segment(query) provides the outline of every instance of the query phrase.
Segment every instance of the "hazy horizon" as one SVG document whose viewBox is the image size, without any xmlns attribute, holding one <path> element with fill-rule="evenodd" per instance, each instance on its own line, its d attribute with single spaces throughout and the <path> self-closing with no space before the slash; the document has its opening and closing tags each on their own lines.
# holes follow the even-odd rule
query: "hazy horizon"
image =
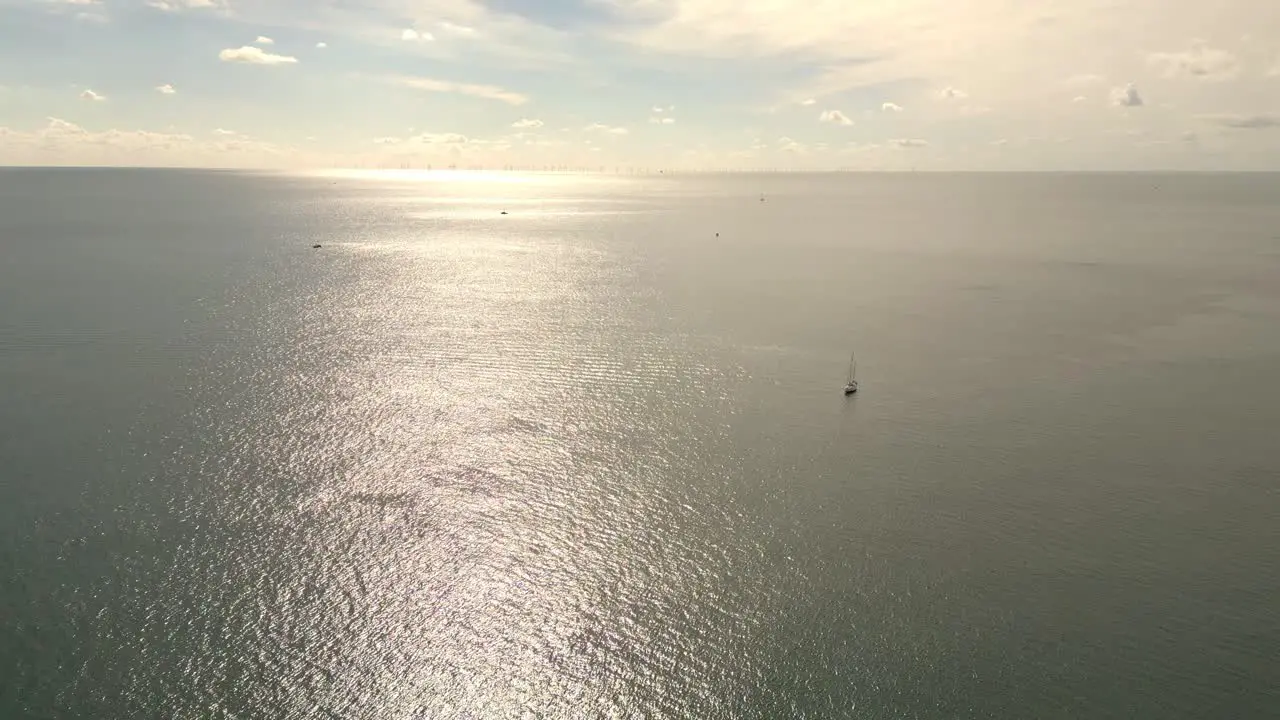
<svg viewBox="0 0 1280 720">
<path fill-rule="evenodd" d="M 1150 169 L 979 169 L 897 168 L 875 169 L 847 168 L 790 169 L 782 168 L 674 168 L 633 166 L 575 167 L 449 167 L 445 166 L 419 167 L 294 167 L 115 165 L 0 165 L 0 171 L 65 170 L 176 171 L 272 174 L 305 176 L 364 177 L 371 179 L 404 178 L 428 180 L 430 175 L 530 175 L 553 174 L 586 175 L 651 175 L 658 180 L 663 175 L 859 175 L 903 175 L 916 174 L 951 175 L 1280 175 L 1280 169 L 1239 169 L 1235 170 L 1154 168 Z"/>
</svg>

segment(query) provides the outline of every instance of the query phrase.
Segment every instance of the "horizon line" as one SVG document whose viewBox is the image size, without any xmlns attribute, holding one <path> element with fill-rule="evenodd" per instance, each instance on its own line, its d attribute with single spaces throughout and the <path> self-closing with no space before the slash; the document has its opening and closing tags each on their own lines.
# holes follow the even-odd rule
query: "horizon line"
<svg viewBox="0 0 1280 720">
<path fill-rule="evenodd" d="M 1179 169 L 1175 168 L 1131 169 L 980 169 L 896 168 L 873 169 L 861 168 L 809 168 L 805 169 L 771 168 L 655 168 L 640 166 L 559 166 L 549 165 L 541 167 L 506 166 L 500 167 L 473 166 L 463 167 L 387 167 L 381 166 L 281 167 L 174 165 L 62 165 L 46 164 L 12 165 L 0 164 L 0 171 L 17 170 L 122 170 L 305 174 L 323 174 L 353 172 L 397 174 L 424 173 L 489 174 L 545 174 L 653 176 L 675 175 L 846 174 L 973 174 L 995 175 L 1006 174 L 1184 174 L 1191 175 L 1280 174 L 1280 169 Z"/>
</svg>

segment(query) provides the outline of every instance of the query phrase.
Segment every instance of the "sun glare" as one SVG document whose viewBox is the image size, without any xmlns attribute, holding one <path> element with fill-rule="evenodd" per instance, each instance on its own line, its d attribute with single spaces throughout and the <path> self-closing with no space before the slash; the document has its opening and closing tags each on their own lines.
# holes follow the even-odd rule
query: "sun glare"
<svg viewBox="0 0 1280 720">
<path fill-rule="evenodd" d="M 315 176 L 359 180 L 369 180 L 381 182 L 423 183 L 428 182 L 525 184 L 554 182 L 557 175 L 550 173 L 506 172 L 467 170 L 374 169 L 333 169 L 314 172 Z"/>
</svg>

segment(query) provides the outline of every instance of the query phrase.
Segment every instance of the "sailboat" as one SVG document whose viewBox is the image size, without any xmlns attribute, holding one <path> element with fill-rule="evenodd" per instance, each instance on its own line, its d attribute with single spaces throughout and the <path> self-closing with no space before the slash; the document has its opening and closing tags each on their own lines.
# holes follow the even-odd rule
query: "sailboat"
<svg viewBox="0 0 1280 720">
<path fill-rule="evenodd" d="M 844 391 L 844 395 L 850 395 L 857 392 L 858 388 L 858 383 L 856 379 L 856 353 L 851 353 L 849 368 L 848 379 Z"/>
</svg>

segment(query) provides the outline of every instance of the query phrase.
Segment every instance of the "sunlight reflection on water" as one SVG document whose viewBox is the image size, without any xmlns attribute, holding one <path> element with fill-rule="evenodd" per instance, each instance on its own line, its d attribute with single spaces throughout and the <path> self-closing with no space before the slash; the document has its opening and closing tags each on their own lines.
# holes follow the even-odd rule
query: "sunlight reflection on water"
<svg viewBox="0 0 1280 720">
<path fill-rule="evenodd" d="M 290 477 L 294 502 L 274 508 L 253 541 L 281 600 L 264 610 L 274 623 L 308 623 L 306 633 L 318 645 L 295 671 L 303 688 L 314 671 L 327 680 L 305 694 L 340 713 L 365 702 L 407 713 L 469 711 L 477 717 L 515 717 L 530 710 L 562 716 L 659 709 L 668 682 L 701 683 L 708 678 L 675 661 L 669 644 L 709 629 L 696 624 L 676 632 L 651 624 L 656 604 L 696 595 L 697 579 L 732 558 L 702 546 L 733 528 L 716 509 L 704 506 L 699 485 L 671 485 L 673 464 L 703 475 L 713 468 L 696 460 L 698 444 L 673 444 L 675 424 L 699 422 L 693 414 L 727 400 L 726 369 L 707 365 L 700 349 L 647 329 L 627 270 L 585 235 L 520 235 L 509 241 L 456 227 L 441 234 L 396 230 L 396 241 L 361 240 L 350 247 L 378 253 L 342 263 L 312 290 L 271 311 L 282 335 L 271 352 L 235 360 L 227 375 L 251 373 L 259 394 L 234 416 L 239 448 L 267 477 Z M 752 622 L 742 597 L 715 602 L 731 627 Z M 267 657 L 292 652 L 284 638 L 264 639 Z M 694 514 L 708 513 L 697 535 L 675 532 Z M 269 509 L 256 500 L 230 513 L 242 517 Z M 252 582 L 239 588 L 246 601 L 262 592 Z M 466 222 L 465 213 L 452 211 L 451 222 Z"/>
<path fill-rule="evenodd" d="M 637 181 L 559 176 L 524 183 L 364 172 L 347 176 L 70 170 L 25 174 L 0 188 L 0 378 L 6 402 L 0 404 L 0 552 L 15 572 L 3 589 L 0 657 L 18 668 L 0 702 L 9 715 L 339 718 L 553 717 L 746 718 L 1115 716 L 1260 717 L 1271 704 L 1277 526 L 1268 500 L 1275 471 L 1277 300 L 1269 235 L 1246 223 L 1280 224 L 1272 187 L 1253 179 L 1162 178 L 1186 188 L 1171 202 L 1134 177 L 706 177 Z M 840 394 L 851 345 L 866 383 L 854 399 Z M 1180 214 L 1205 184 L 1237 200 Z"/>
</svg>

